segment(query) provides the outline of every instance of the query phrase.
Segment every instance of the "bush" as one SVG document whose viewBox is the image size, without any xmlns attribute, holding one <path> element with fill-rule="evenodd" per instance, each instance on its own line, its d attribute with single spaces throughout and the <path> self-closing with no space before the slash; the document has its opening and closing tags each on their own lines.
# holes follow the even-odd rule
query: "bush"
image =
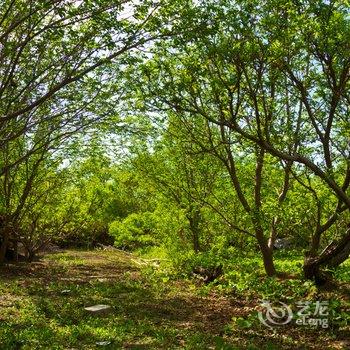
<svg viewBox="0 0 350 350">
<path fill-rule="evenodd" d="M 156 245 L 156 231 L 154 219 L 153 214 L 148 212 L 138 214 L 136 213 L 131 214 L 121 221 L 117 220 L 112 222 L 109 227 L 109 234 L 113 236 L 114 240 L 114 245 L 119 248 L 129 250 L 133 250 L 149 246 Z"/>
</svg>

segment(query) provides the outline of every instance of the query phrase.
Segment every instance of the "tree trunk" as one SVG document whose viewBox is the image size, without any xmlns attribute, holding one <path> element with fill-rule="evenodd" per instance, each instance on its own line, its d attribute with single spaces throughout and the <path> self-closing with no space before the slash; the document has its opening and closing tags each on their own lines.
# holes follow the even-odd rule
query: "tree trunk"
<svg viewBox="0 0 350 350">
<path fill-rule="evenodd" d="M 199 227 L 200 219 L 200 212 L 198 209 L 194 209 L 190 214 L 188 218 L 189 220 L 190 230 L 192 234 L 192 236 L 193 248 L 196 253 L 200 251 L 200 243 L 199 239 L 200 233 Z"/>
<path fill-rule="evenodd" d="M 13 244 L 14 250 L 14 261 L 17 262 L 18 262 L 19 258 L 18 249 L 18 242 L 16 239 Z"/>
<path fill-rule="evenodd" d="M 34 250 L 30 250 L 29 252 L 28 250 L 27 260 L 29 263 L 33 262 L 34 258 L 35 258 L 36 254 Z"/>
<path fill-rule="evenodd" d="M 268 249 L 273 250 L 277 235 L 277 227 L 280 221 L 278 217 L 274 217 L 276 218 L 273 218 L 271 226 L 270 236 L 268 240 Z"/>
<path fill-rule="evenodd" d="M 276 275 L 276 270 L 274 265 L 273 256 L 273 247 L 269 249 L 269 245 L 265 238 L 261 227 L 256 227 L 255 230 L 255 235 L 258 242 L 259 246 L 262 256 L 265 270 L 266 274 L 270 277 Z"/>
<path fill-rule="evenodd" d="M 337 267 L 346 260 L 347 260 L 350 254 L 350 239 L 345 246 L 340 250 L 331 258 L 327 264 L 328 267 L 335 268 Z"/>
<path fill-rule="evenodd" d="M 316 283 L 319 284 L 326 282 L 327 276 L 322 270 L 322 268 L 327 267 L 332 268 L 336 268 L 348 258 L 350 254 L 350 229 L 348 229 L 344 237 L 338 242 L 333 242 L 325 248 L 321 254 L 317 256 L 312 252 L 308 252 L 304 260 L 304 276 L 306 279 L 315 280 Z"/>
<path fill-rule="evenodd" d="M 315 257 L 311 256 L 309 252 L 305 255 L 304 259 L 304 263 L 303 270 L 305 279 L 314 280 L 319 284 L 318 282 L 321 282 L 322 278 L 321 279 L 320 269 L 320 265 L 318 262 L 317 257 Z"/>
<path fill-rule="evenodd" d="M 253 222 L 255 226 L 255 236 L 258 242 L 259 247 L 262 255 L 264 267 L 266 272 L 267 276 L 272 277 L 270 276 L 275 276 L 277 272 L 276 271 L 274 264 L 273 257 L 273 245 L 270 249 L 268 240 L 265 239 L 263 229 L 258 219 L 254 218 Z"/>
<path fill-rule="evenodd" d="M 264 266 L 266 274 L 270 277 L 276 275 L 276 271 L 273 259 L 273 250 L 269 248 L 265 241 L 264 244 L 259 244 L 263 259 Z"/>
<path fill-rule="evenodd" d="M 316 256 L 319 248 L 320 246 L 321 235 L 322 233 L 318 228 L 315 233 L 314 233 L 312 237 L 310 253 L 312 256 Z"/>
<path fill-rule="evenodd" d="M 9 242 L 10 237 L 10 233 L 8 229 L 4 228 L 2 231 L 2 238 L 0 250 L 0 264 L 4 263 Z"/>
</svg>

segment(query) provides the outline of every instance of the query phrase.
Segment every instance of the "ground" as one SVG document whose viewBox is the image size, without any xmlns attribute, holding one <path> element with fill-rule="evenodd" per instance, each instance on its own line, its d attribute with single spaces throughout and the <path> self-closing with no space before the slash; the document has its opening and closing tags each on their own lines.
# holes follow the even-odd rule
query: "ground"
<svg viewBox="0 0 350 350">
<path fill-rule="evenodd" d="M 256 314 L 260 307 L 258 300 L 240 293 L 223 293 L 215 288 L 207 289 L 200 288 L 198 281 L 191 279 L 177 279 L 157 276 L 151 273 L 153 262 L 148 263 L 130 254 L 118 251 L 71 251 L 49 254 L 31 264 L 19 263 L 5 266 L 0 269 L 0 350 L 26 349 L 184 349 L 349 349 L 348 334 L 345 330 L 331 330 L 298 327 L 291 325 L 270 329 L 257 321 Z M 104 317 L 89 315 L 83 308 L 97 304 L 109 304 L 113 311 Z"/>
</svg>

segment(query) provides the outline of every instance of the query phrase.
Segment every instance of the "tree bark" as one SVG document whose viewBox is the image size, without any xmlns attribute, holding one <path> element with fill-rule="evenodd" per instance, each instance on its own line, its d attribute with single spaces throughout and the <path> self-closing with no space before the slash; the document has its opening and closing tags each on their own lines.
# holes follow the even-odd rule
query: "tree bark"
<svg viewBox="0 0 350 350">
<path fill-rule="evenodd" d="M 192 234 L 193 248 L 196 253 L 200 251 L 200 245 L 199 238 L 200 234 L 199 229 L 200 216 L 200 212 L 198 209 L 194 209 L 190 214 L 188 219 L 189 219 L 190 230 Z"/>
<path fill-rule="evenodd" d="M 270 249 L 267 241 L 264 236 L 262 228 L 260 226 L 256 226 L 255 229 L 255 235 L 258 242 L 261 253 L 262 254 L 263 262 L 266 274 L 270 277 L 276 275 L 277 271 L 276 271 L 273 259 L 273 247 L 271 248 Z"/>
<path fill-rule="evenodd" d="M 9 242 L 10 237 L 10 233 L 8 229 L 6 228 L 5 227 L 2 231 L 2 238 L 0 250 L 0 264 L 4 263 Z"/>
<path fill-rule="evenodd" d="M 267 242 L 261 243 L 259 242 L 260 249 L 262 254 L 265 271 L 267 275 L 267 276 L 271 277 L 276 275 L 277 272 L 276 271 L 273 259 L 273 253 L 272 249 L 270 249 L 266 243 Z"/>
<path fill-rule="evenodd" d="M 322 233 L 318 228 L 315 233 L 312 236 L 311 246 L 310 253 L 311 256 L 316 256 L 320 246 L 321 235 Z"/>
<path fill-rule="evenodd" d="M 327 279 L 327 275 L 321 269 L 327 267 L 332 268 L 336 268 L 348 258 L 350 254 L 350 227 L 346 232 L 345 236 L 341 240 L 337 242 L 333 242 L 323 250 L 323 251 L 319 256 L 315 256 L 312 252 L 308 252 L 304 260 L 304 277 L 307 279 L 314 280 L 318 284 L 323 284 Z"/>
<path fill-rule="evenodd" d="M 271 227 L 270 236 L 268 240 L 268 249 L 273 250 L 277 235 L 277 227 L 280 221 L 278 217 L 274 217 L 272 221 Z"/>
</svg>

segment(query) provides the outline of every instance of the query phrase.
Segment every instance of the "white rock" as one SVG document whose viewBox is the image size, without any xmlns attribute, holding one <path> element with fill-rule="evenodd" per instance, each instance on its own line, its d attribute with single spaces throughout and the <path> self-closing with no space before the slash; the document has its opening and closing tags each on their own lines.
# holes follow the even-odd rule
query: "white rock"
<svg viewBox="0 0 350 350">
<path fill-rule="evenodd" d="M 89 306 L 91 307 L 85 307 L 85 310 L 92 314 L 99 315 L 104 315 L 109 313 L 112 311 L 112 307 L 108 305 L 98 304 L 100 305 Z"/>
<path fill-rule="evenodd" d="M 101 346 L 106 346 L 111 344 L 111 341 L 99 341 L 101 342 L 96 342 L 96 345 Z"/>
<path fill-rule="evenodd" d="M 63 291 L 62 289 L 61 294 L 68 294 L 72 291 L 68 289 L 64 290 Z"/>
</svg>

